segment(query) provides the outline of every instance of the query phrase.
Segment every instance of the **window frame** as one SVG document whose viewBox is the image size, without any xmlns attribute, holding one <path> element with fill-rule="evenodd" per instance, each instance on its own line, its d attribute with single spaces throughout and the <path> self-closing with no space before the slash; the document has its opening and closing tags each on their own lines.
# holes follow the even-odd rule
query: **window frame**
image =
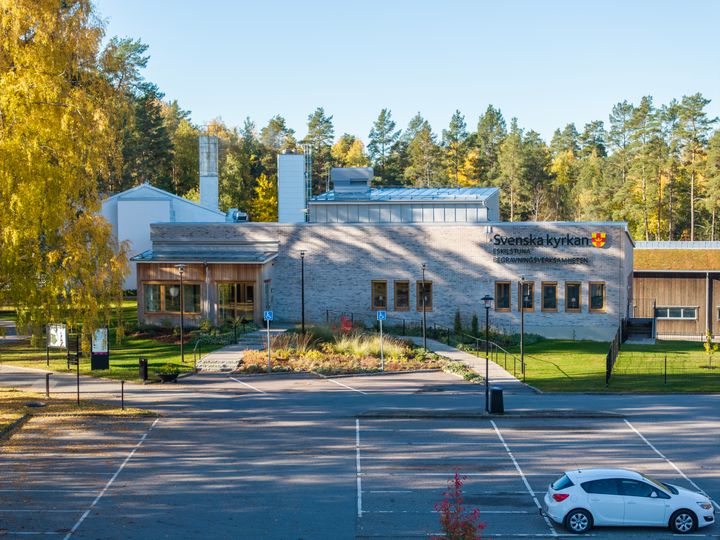
<svg viewBox="0 0 720 540">
<path fill-rule="evenodd" d="M 426 287 L 429 286 L 429 295 L 428 293 L 429 301 L 426 303 L 424 311 L 429 312 L 433 311 L 433 282 L 429 280 L 416 280 L 416 310 L 423 313 L 423 308 L 421 299 L 420 294 L 420 290 L 424 283 Z"/>
<path fill-rule="evenodd" d="M 698 321 L 699 307 L 701 306 L 662 306 L 655 308 L 655 318 L 658 320 L 666 320 L 689 321 Z M 681 309 L 681 317 L 674 317 L 670 316 L 670 309 Z M 694 317 L 684 317 L 685 310 L 694 310 Z M 668 316 L 658 316 L 657 313 L 660 310 L 667 310 Z"/>
<path fill-rule="evenodd" d="M 162 281 L 154 280 L 152 281 L 146 281 L 142 282 L 143 290 L 143 313 L 149 315 L 157 315 L 161 314 L 180 315 L 180 308 L 176 311 L 168 311 L 165 302 L 165 290 L 166 286 L 180 286 L 180 281 Z M 145 311 L 145 285 L 156 285 L 160 287 L 160 311 Z M 194 286 L 199 286 L 199 301 L 200 311 L 189 311 L 186 304 L 182 313 L 188 315 L 200 315 L 202 312 L 202 300 L 203 296 L 202 289 L 203 282 L 195 280 L 187 281 L 183 279 L 183 287 Z"/>
<path fill-rule="evenodd" d="M 371 311 L 387 311 L 388 307 L 388 294 L 387 280 L 371 280 Z M 375 288 L 376 284 L 384 286 L 384 306 L 376 305 L 375 302 Z"/>
<path fill-rule="evenodd" d="M 572 313 L 580 313 L 582 310 L 582 282 L 578 281 L 565 281 L 565 311 Z M 577 294 L 578 302 L 578 308 L 568 307 L 568 300 L 569 296 L 568 291 L 570 286 L 578 286 L 578 296 Z"/>
<path fill-rule="evenodd" d="M 546 312 L 558 312 L 559 297 L 558 292 L 558 283 L 555 281 L 542 281 L 541 284 L 541 311 Z M 555 308 L 545 308 L 545 286 L 554 286 L 555 294 L 554 293 L 555 304 Z"/>
<path fill-rule="evenodd" d="M 535 306 L 534 289 L 535 281 L 518 281 L 518 313 L 522 309 L 526 313 L 535 312 Z M 530 295 L 531 307 L 524 307 L 523 303 L 522 292 L 523 294 L 524 285 L 529 285 L 530 289 Z"/>
<path fill-rule="evenodd" d="M 590 281 L 588 287 L 588 306 L 589 312 L 594 313 L 605 313 L 607 305 L 607 286 L 606 282 L 596 281 Z M 602 296 L 603 303 L 602 308 L 592 308 L 592 293 L 593 285 L 602 285 L 602 289 L 603 293 Z"/>
<path fill-rule="evenodd" d="M 394 311 L 409 311 L 411 303 L 411 289 L 409 280 L 393 280 L 393 303 Z M 407 285 L 407 306 L 400 306 L 398 303 L 398 285 Z"/>
<path fill-rule="evenodd" d="M 495 311 L 500 312 L 510 312 L 512 309 L 511 281 L 495 281 Z M 499 286 L 507 286 L 507 291 L 508 307 L 498 307 L 498 299 L 500 296 L 498 292 Z"/>
</svg>

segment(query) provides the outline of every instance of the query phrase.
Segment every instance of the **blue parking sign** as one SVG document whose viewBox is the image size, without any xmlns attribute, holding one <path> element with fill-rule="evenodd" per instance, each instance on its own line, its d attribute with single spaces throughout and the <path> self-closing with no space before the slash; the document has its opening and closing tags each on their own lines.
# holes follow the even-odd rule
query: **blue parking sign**
<svg viewBox="0 0 720 540">
<path fill-rule="evenodd" d="M 264 312 L 263 316 L 265 321 L 272 321 L 273 319 L 273 311 L 264 311 Z"/>
<path fill-rule="evenodd" d="M 387 316 L 386 311 L 377 311 L 377 320 L 380 321 L 386 320 Z"/>
</svg>

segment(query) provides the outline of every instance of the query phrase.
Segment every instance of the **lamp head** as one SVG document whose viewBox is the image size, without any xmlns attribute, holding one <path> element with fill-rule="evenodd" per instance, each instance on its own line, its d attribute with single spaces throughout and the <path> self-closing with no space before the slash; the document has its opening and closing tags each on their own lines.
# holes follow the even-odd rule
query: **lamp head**
<svg viewBox="0 0 720 540">
<path fill-rule="evenodd" d="M 181 276 L 182 275 L 184 271 L 185 267 L 185 265 L 181 263 L 175 265 L 175 269 L 176 267 Z"/>
<path fill-rule="evenodd" d="M 491 295 L 487 294 L 481 299 L 483 300 L 485 308 L 491 308 L 494 299 Z"/>
</svg>

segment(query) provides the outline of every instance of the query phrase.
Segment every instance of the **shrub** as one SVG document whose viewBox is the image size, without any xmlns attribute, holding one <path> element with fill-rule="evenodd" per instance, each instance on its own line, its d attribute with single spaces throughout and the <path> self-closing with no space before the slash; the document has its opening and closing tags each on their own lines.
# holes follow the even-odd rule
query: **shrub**
<svg viewBox="0 0 720 540">
<path fill-rule="evenodd" d="M 208 319 L 202 319 L 199 325 L 199 329 L 202 333 L 206 333 L 206 334 L 210 333 L 210 332 L 212 328 L 212 322 Z"/>
<path fill-rule="evenodd" d="M 463 330 L 462 325 L 461 315 L 459 310 L 456 310 L 454 320 L 454 332 L 457 336 L 458 335 L 462 334 Z"/>
<path fill-rule="evenodd" d="M 435 504 L 434 508 L 440 515 L 440 526 L 445 534 L 444 538 L 451 540 L 482 540 L 481 532 L 485 527 L 485 523 L 480 522 L 479 512 L 477 508 L 469 510 L 464 507 L 464 499 L 462 490 L 466 477 L 461 475 L 456 471 L 453 478 L 448 481 L 448 489 L 443 494 L 443 500 Z"/>
<path fill-rule="evenodd" d="M 473 336 L 478 336 L 479 332 L 479 326 L 478 317 L 476 313 L 474 313 L 471 322 L 471 332 Z"/>
<path fill-rule="evenodd" d="M 173 364 L 168 363 L 156 369 L 156 373 L 166 375 L 174 375 L 178 374 L 182 371 L 179 365 Z"/>
</svg>

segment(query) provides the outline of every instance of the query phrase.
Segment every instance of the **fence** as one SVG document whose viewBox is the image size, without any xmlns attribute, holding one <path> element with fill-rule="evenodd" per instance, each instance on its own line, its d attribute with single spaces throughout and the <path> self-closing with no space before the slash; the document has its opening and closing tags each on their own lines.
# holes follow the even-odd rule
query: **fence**
<svg viewBox="0 0 720 540">
<path fill-rule="evenodd" d="M 624 334 L 624 325 L 620 325 L 612 341 L 606 357 L 606 369 L 605 382 L 606 386 L 609 385 L 610 378 L 620 350 L 620 346 L 623 340 Z"/>
</svg>

